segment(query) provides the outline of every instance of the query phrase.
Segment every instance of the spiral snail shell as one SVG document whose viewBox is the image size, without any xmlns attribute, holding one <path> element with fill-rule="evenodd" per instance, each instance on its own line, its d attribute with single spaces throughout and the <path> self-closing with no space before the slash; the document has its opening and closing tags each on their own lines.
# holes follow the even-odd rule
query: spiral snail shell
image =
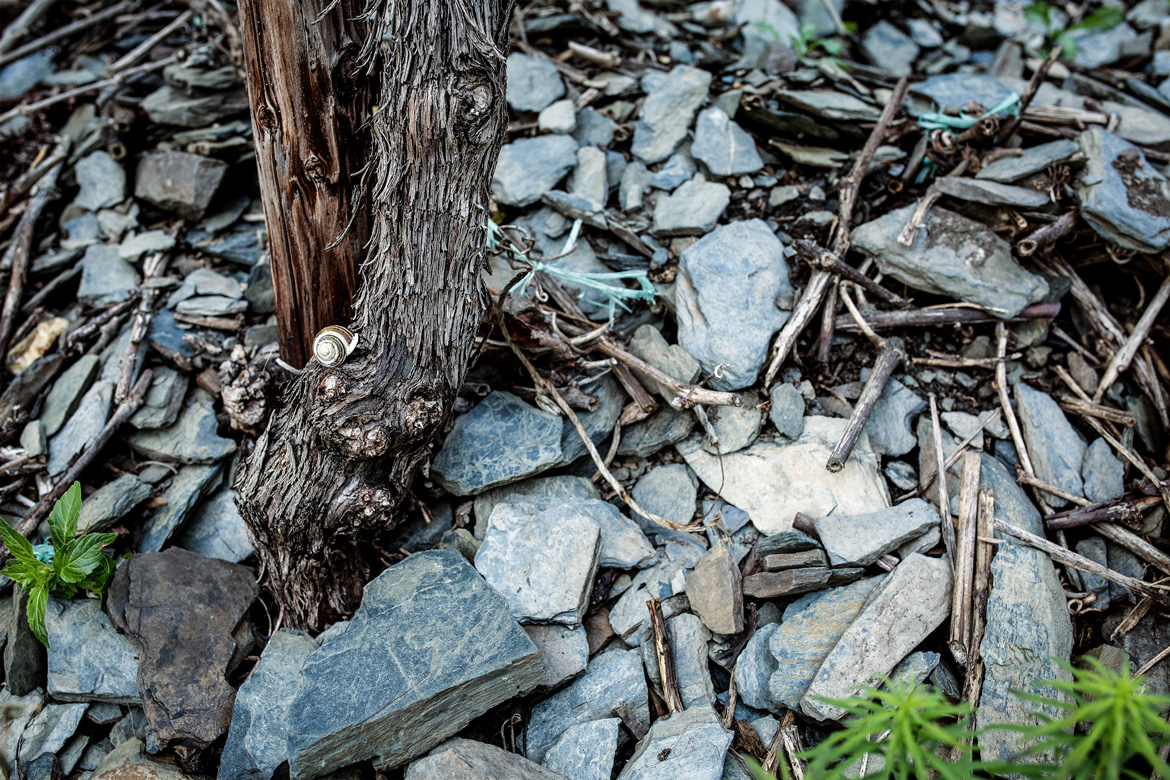
<svg viewBox="0 0 1170 780">
<path fill-rule="evenodd" d="M 341 365 L 357 346 L 358 336 L 347 328 L 340 326 L 329 326 L 322 329 L 315 337 L 313 343 L 313 354 L 317 361 L 327 367 L 336 367 Z"/>
</svg>

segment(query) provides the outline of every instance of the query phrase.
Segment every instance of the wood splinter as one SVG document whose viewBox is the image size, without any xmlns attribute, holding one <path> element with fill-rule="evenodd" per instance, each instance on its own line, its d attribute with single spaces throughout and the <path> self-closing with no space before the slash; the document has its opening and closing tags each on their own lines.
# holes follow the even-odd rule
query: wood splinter
<svg viewBox="0 0 1170 780">
<path fill-rule="evenodd" d="M 971 649 L 971 631 L 973 623 L 974 603 L 973 599 L 976 551 L 979 517 L 979 486 L 981 471 L 981 452 L 968 451 L 963 454 L 962 478 L 960 493 L 959 528 L 954 565 L 955 571 L 949 644 L 953 656 L 959 665 L 967 668 Z"/>
<path fill-rule="evenodd" d="M 843 261 L 833 252 L 805 239 L 798 239 L 793 242 L 797 254 L 815 269 L 826 271 L 856 284 L 866 291 L 893 305 L 904 308 L 910 307 L 910 303 L 900 296 L 890 291 Z"/>
<path fill-rule="evenodd" d="M 665 701 L 671 714 L 682 712 L 684 708 L 679 691 L 671 644 L 662 610 L 661 600 L 656 598 L 647 601 L 654 641 L 657 660 Z"/>
<path fill-rule="evenodd" d="M 898 337 L 892 337 L 884 340 L 878 351 L 874 366 L 845 429 L 838 443 L 830 455 L 826 465 L 827 470 L 834 473 L 841 471 L 853 450 L 871 414 L 876 403 L 880 398 L 894 372 L 908 357 L 903 340 Z"/>
</svg>

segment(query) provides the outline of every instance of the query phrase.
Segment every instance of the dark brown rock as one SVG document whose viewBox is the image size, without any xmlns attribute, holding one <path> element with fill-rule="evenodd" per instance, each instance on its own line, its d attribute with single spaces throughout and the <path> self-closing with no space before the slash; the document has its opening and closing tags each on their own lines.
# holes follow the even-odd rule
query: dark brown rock
<svg viewBox="0 0 1170 780">
<path fill-rule="evenodd" d="M 138 555 L 120 567 L 109 588 L 108 607 L 111 621 L 139 650 L 138 686 L 146 716 L 162 747 L 173 745 L 181 753 L 205 748 L 227 731 L 236 692 L 225 678 L 238 652 L 237 638 L 251 633 L 237 630 L 258 592 L 253 573 L 245 567 L 175 548 L 161 552 Z"/>
</svg>

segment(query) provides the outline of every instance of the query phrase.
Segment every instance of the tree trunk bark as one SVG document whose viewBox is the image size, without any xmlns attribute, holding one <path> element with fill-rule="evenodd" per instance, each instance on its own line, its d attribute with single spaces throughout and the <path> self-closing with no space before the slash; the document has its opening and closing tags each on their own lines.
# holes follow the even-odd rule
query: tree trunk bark
<svg viewBox="0 0 1170 780">
<path fill-rule="evenodd" d="M 261 190 L 265 209 L 282 358 L 296 368 L 303 367 L 312 353 L 312 339 L 323 327 L 350 323 L 359 270 L 369 237 L 369 211 L 355 200 L 361 174 L 369 158 L 370 138 L 361 126 L 370 113 L 377 81 L 368 77 L 358 60 L 369 31 L 359 8 L 330 7 L 329 0 L 241 0 L 240 15 Z"/>
<path fill-rule="evenodd" d="M 243 515 L 251 531 L 271 589 L 284 608 L 285 624 L 316 630 L 354 611 L 368 578 L 383 566 L 372 541 L 393 524 L 394 512 L 448 414 L 463 379 L 487 299 L 480 275 L 484 261 L 491 178 L 506 127 L 505 64 L 511 0 L 376 0 L 365 13 L 370 28 L 363 57 L 380 72 L 381 91 L 372 123 L 371 243 L 361 271 L 352 327 L 358 338 L 357 348 L 341 366 L 327 367 L 314 359 L 289 387 L 251 456 L 242 464 L 236 482 Z"/>
</svg>

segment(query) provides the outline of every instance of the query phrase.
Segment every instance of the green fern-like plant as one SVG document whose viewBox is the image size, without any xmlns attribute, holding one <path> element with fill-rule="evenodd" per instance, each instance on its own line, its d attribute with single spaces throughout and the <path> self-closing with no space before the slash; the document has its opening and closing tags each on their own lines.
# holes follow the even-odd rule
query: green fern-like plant
<svg viewBox="0 0 1170 780">
<path fill-rule="evenodd" d="M 1170 743 L 1170 724 L 1161 716 L 1170 705 L 1170 697 L 1150 693 L 1143 678 L 1132 678 L 1127 660 L 1117 672 L 1105 668 L 1097 659 L 1087 656 L 1081 660 L 1089 666 L 1079 668 L 1060 662 L 1072 675 L 1072 681 L 1042 681 L 1042 685 L 1063 694 L 1063 698 L 1053 698 L 1017 691 L 1019 697 L 1062 713 L 1055 718 L 1038 711 L 1035 725 L 1009 725 L 1002 728 L 1019 732 L 1031 742 L 1023 758 L 1044 755 L 1054 757 L 1021 769 L 1020 773 L 1051 780 L 1112 780 L 1148 778 L 1151 768 L 1164 778 L 1170 778 L 1170 766 L 1159 755 L 1159 751 Z M 1138 770 L 1143 763 L 1147 765 L 1144 772 Z"/>
<path fill-rule="evenodd" d="M 5 575 L 28 592 L 27 617 L 31 631 L 45 646 L 49 645 L 45 623 L 47 602 L 50 595 L 60 598 L 72 598 L 81 590 L 86 590 L 104 599 L 109 582 L 115 570 L 114 560 L 103 554 L 101 549 L 116 540 L 116 535 L 105 533 L 77 533 L 82 501 L 80 483 L 75 482 L 55 504 L 49 518 L 51 544 L 34 546 L 0 518 L 0 536 L 13 560 L 0 574 Z"/>
</svg>

